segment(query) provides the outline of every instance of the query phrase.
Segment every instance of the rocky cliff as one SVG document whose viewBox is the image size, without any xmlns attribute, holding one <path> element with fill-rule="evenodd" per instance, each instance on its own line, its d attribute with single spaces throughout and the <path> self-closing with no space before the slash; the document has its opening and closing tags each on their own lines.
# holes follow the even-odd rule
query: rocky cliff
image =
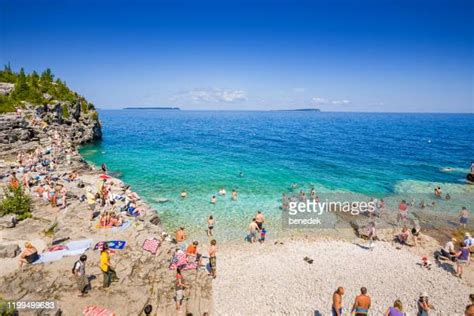
<svg viewBox="0 0 474 316">
<path fill-rule="evenodd" d="M 28 102 L 20 102 L 19 107 L 21 109 L 19 113 L 7 113 L 0 116 L 0 152 L 4 155 L 15 154 L 20 150 L 25 151 L 35 147 L 44 139 L 48 138 L 53 130 L 60 130 L 62 135 L 66 137 L 73 145 L 77 145 L 99 139 L 102 137 L 101 125 L 96 110 L 88 105 L 83 103 L 79 98 L 73 102 L 69 101 L 53 100 L 50 96 L 44 95 L 48 102 L 41 105 L 32 104 Z M 7 83 L 0 83 L 0 91 L 4 96 L 14 90 L 14 85 Z"/>
<path fill-rule="evenodd" d="M 82 315 L 86 306 L 98 306 L 106 308 L 118 315 L 142 315 L 144 306 L 150 303 L 154 308 L 152 315 L 176 315 L 174 299 L 174 272 L 167 269 L 176 246 L 163 236 L 163 230 L 156 212 L 141 198 L 137 203 L 137 208 L 141 210 L 141 217 L 125 217 L 131 225 L 122 229 L 102 229 L 97 227 L 98 220 L 90 220 L 90 212 L 84 197 L 87 188 L 95 188 L 101 175 L 99 171 L 85 162 L 76 150 L 77 145 L 102 138 L 101 127 L 97 112 L 79 97 L 76 101 L 54 100 L 47 95 L 43 95 L 49 101 L 43 106 L 21 101 L 20 112 L 0 114 L 0 189 L 6 185 L 6 176 L 14 169 L 18 175 L 22 173 L 15 154 L 32 152 L 38 148 L 45 149 L 51 146 L 59 133 L 61 144 L 55 144 L 57 157 L 54 170 L 50 170 L 46 175 L 67 189 L 67 206 L 63 208 L 54 207 L 35 193 L 38 183 L 31 186 L 29 193 L 32 199 L 32 217 L 22 221 L 14 227 L 10 226 L 11 216 L 0 217 L 0 306 L 3 300 L 17 301 L 22 300 L 53 301 L 57 304 L 53 310 L 43 309 L 31 310 L 25 313 L 21 310 L 20 315 Z M 42 253 L 47 252 L 54 242 L 62 239 L 73 240 L 91 239 L 93 245 L 100 241 L 115 240 L 126 240 L 126 248 L 113 252 L 111 261 L 121 279 L 109 288 L 101 288 L 102 274 L 98 266 L 100 253 L 89 248 L 87 254 L 86 272 L 90 279 L 91 289 L 87 296 L 79 298 L 76 283 L 70 269 L 79 256 L 69 256 L 57 261 L 18 268 L 19 253 L 28 240 Z M 190 312 L 200 316 L 205 312 L 212 312 L 211 281 L 204 269 L 194 270 L 184 272 L 185 278 L 190 285 L 186 292 L 186 300 L 181 314 Z M 121 180 L 110 177 L 107 181 L 111 185 L 113 194 L 117 196 L 125 196 L 128 188 Z M 144 250 L 142 246 L 145 240 L 154 237 L 163 242 L 156 255 Z M 12 93 L 14 86 L 0 84 L 0 93 Z M 78 179 L 70 182 L 65 179 L 73 170 L 78 173 Z M 116 207 L 124 207 L 124 200 L 117 200 Z M 69 153 L 69 159 L 64 158 L 66 149 Z M 41 178 L 34 171 L 32 177 Z M 44 158 L 51 159 L 51 152 Z M 106 207 L 101 212 L 112 210 Z"/>
</svg>

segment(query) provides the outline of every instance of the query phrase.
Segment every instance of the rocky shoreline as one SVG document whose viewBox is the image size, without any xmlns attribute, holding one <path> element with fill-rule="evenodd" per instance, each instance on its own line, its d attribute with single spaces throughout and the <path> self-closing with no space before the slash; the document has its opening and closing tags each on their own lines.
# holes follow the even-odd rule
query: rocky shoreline
<svg viewBox="0 0 474 316">
<path fill-rule="evenodd" d="M 98 219 L 91 221 L 88 206 L 84 197 L 88 188 L 95 188 L 103 172 L 88 164 L 78 152 L 78 146 L 102 138 L 102 132 L 97 113 L 93 108 L 85 110 L 79 102 L 52 101 L 40 107 L 25 103 L 20 113 L 0 114 L 0 187 L 5 187 L 12 171 L 23 171 L 18 162 L 18 154 L 35 152 L 39 147 L 51 159 L 51 151 L 56 152 L 54 169 L 46 174 L 66 188 L 66 208 L 54 207 L 35 193 L 36 183 L 28 192 L 32 199 L 32 217 L 19 222 L 15 227 L 11 227 L 11 216 L 0 217 L 0 300 L 54 300 L 58 306 L 53 310 L 37 310 L 19 314 L 49 315 L 81 315 L 86 306 L 98 306 L 113 311 L 115 315 L 143 315 L 143 309 L 148 304 L 153 306 L 153 315 L 220 314 L 293 314 L 319 310 L 325 314 L 331 292 L 340 280 L 354 294 L 359 286 L 366 285 L 374 294 L 377 313 L 382 313 L 395 296 L 377 282 L 385 276 L 385 283 L 400 279 L 395 268 L 402 266 L 407 271 L 402 280 L 389 289 L 404 299 L 410 311 L 416 309 L 413 301 L 420 290 L 431 290 L 441 313 L 461 313 L 474 282 L 473 271 L 468 271 L 464 280 L 456 279 L 448 273 L 453 267 L 443 263 L 430 271 L 422 270 L 416 264 L 421 256 L 430 255 L 452 234 L 453 229 L 442 230 L 435 223 L 437 219 L 420 211 L 415 214 L 422 227 L 423 247 L 398 249 L 390 242 L 398 232 L 393 212 L 385 220 L 388 228 L 378 230 L 380 241 L 376 249 L 369 253 L 354 241 L 357 235 L 365 233 L 370 219 L 339 216 L 335 229 L 328 230 L 327 234 L 296 234 L 292 237 L 276 241 L 271 239 L 262 245 L 238 244 L 228 243 L 219 248 L 218 276 L 214 284 L 204 270 L 196 269 L 182 272 L 188 285 L 184 307 L 179 313 L 175 308 L 175 273 L 168 268 L 176 247 L 165 234 L 155 210 L 140 198 L 135 207 L 141 211 L 138 217 L 124 217 L 130 224 L 125 229 L 97 228 Z M 120 240 L 127 242 L 126 247 L 112 254 L 111 260 L 121 280 L 106 289 L 101 288 L 102 275 L 99 269 L 99 251 L 90 249 L 85 252 L 88 257 L 86 272 L 91 278 L 92 289 L 86 297 L 79 298 L 71 268 L 79 256 L 67 256 L 57 261 L 18 268 L 18 256 L 25 242 L 30 241 L 42 254 L 59 240 L 86 240 L 91 240 L 93 245 L 101 241 Z M 131 189 L 119 179 L 107 175 L 113 196 L 126 196 Z M 151 238 L 160 239 L 161 245 L 156 256 L 143 249 L 144 241 Z M 361 277 L 368 265 L 375 267 L 368 277 Z M 314 259 L 314 267 L 302 260 L 305 255 Z M 79 177 L 72 181 L 65 180 L 73 172 Z M 453 292 L 461 298 L 458 302 L 449 294 Z M 314 299 L 310 292 L 323 294 Z M 356 269 L 358 273 L 351 272 L 346 266 Z M 301 286 L 310 280 L 311 286 Z M 118 207 L 125 203 L 118 199 Z M 250 286 L 258 279 L 258 286 Z M 436 280 L 442 280 L 444 284 L 436 284 Z M 335 263 L 340 269 L 334 270 Z"/>
<path fill-rule="evenodd" d="M 33 186 L 28 194 L 32 197 L 32 217 L 19 222 L 15 227 L 11 227 L 11 216 L 0 217 L 0 299 L 14 301 L 34 300 L 39 301 L 52 300 L 56 302 L 56 309 L 30 311 L 25 314 L 44 315 L 75 315 L 81 315 L 85 306 L 92 305 L 106 308 L 118 315 L 141 315 L 145 306 L 150 303 L 157 315 L 168 315 L 176 313 L 174 300 L 175 290 L 174 272 L 167 269 L 176 246 L 163 236 L 163 230 L 156 212 L 141 199 L 136 203 L 141 212 L 141 216 L 125 219 L 131 223 L 127 229 L 97 229 L 97 220 L 91 221 L 87 204 L 83 197 L 88 187 L 95 187 L 101 173 L 84 161 L 77 151 L 77 146 L 101 138 L 100 122 L 95 111 L 81 112 L 80 104 L 57 102 L 41 107 L 25 106 L 21 113 L 0 114 L 0 174 L 3 178 L 0 186 L 5 187 L 8 175 L 19 167 L 16 154 L 32 152 L 38 148 L 52 148 L 57 132 L 62 136 L 54 169 L 46 175 L 56 179 L 67 189 L 66 208 L 54 207 L 35 194 Z M 85 252 L 88 258 L 85 272 L 91 277 L 91 290 L 86 297 L 78 298 L 76 284 L 70 269 L 79 256 L 65 257 L 57 261 L 18 268 L 18 256 L 26 241 L 30 241 L 41 254 L 57 241 L 62 239 L 73 240 L 92 239 L 92 245 L 106 240 L 124 240 L 127 244 L 125 248 L 111 255 L 111 260 L 121 280 L 105 290 L 101 288 L 102 275 L 99 269 L 99 251 L 90 249 Z M 187 300 L 181 313 L 194 313 L 198 315 L 212 312 L 211 281 L 203 270 L 185 271 L 184 278 L 193 280 L 186 294 Z M 161 239 L 161 245 L 156 256 L 144 250 L 142 246 L 145 240 L 151 238 Z M 113 183 L 111 191 L 115 196 L 124 195 L 128 187 L 119 179 L 109 177 L 106 182 Z M 68 182 L 64 180 L 72 172 L 78 173 L 78 180 Z M 62 115 L 65 105 L 70 115 L 66 120 Z"/>
</svg>

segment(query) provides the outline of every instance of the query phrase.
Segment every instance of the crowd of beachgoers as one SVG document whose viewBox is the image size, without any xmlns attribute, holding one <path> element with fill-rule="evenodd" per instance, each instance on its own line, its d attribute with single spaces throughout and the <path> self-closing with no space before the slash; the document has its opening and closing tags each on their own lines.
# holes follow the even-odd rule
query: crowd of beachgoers
<svg viewBox="0 0 474 316">
<path fill-rule="evenodd" d="M 110 176 L 105 163 L 101 167 L 102 173 L 98 176 L 95 186 L 82 182 L 81 171 L 68 168 L 74 159 L 80 157 L 77 150 L 59 130 L 50 131 L 50 136 L 46 145 L 37 147 L 34 151 L 18 153 L 16 163 L 5 177 L 7 186 L 14 190 L 23 190 L 26 194 L 59 211 L 68 207 L 70 199 L 76 199 L 88 207 L 89 215 L 86 221 L 91 221 L 98 228 L 127 228 L 133 220 L 143 218 L 145 211 L 138 206 L 139 195 L 128 186 L 116 183 L 116 179 Z M 214 233 L 215 219 L 212 213 L 207 219 L 206 229 L 208 238 L 207 250 L 202 252 L 198 241 L 187 235 L 185 227 L 179 227 L 173 236 L 163 233 L 161 240 L 150 240 L 143 248 L 154 253 L 162 241 L 173 242 L 176 246 L 171 255 L 169 269 L 176 270 L 175 283 L 175 294 L 176 310 L 181 311 L 186 291 L 190 284 L 184 277 L 182 272 L 190 269 L 207 270 L 210 277 L 215 279 L 217 275 L 217 238 Z M 462 278 L 465 269 L 470 263 L 470 253 L 474 248 L 474 240 L 466 230 L 463 241 L 452 237 L 432 258 L 423 257 L 420 264 L 423 268 L 431 269 L 433 259 L 455 262 L 456 266 L 455 276 Z M 422 234 L 420 225 L 415 221 L 410 220 L 408 209 L 415 204 L 401 201 L 398 207 L 397 220 L 400 230 L 393 239 L 402 246 L 408 245 L 416 247 Z M 102 288 L 108 288 L 114 282 L 119 280 L 109 255 L 124 245 L 110 244 L 106 241 L 97 244 L 101 257 L 97 264 L 103 276 Z M 268 233 L 265 227 L 266 219 L 263 211 L 257 210 L 254 216 L 250 219 L 245 240 L 250 244 L 264 244 Z M 86 269 L 87 254 L 80 253 L 72 269 L 77 285 L 78 296 L 86 296 L 91 289 Z M 43 257 L 31 242 L 26 242 L 19 256 L 19 268 L 35 263 Z M 358 316 L 367 315 L 371 307 L 371 301 L 364 286 L 355 300 L 352 310 Z M 319 199 L 313 187 L 307 195 L 302 189 L 297 197 L 282 195 L 282 210 L 288 210 L 289 203 L 294 200 Z M 376 221 L 374 220 L 368 224 L 366 233 L 360 236 L 368 241 L 367 249 L 373 250 L 378 239 Z M 418 315 L 429 315 L 434 312 L 432 302 L 428 300 L 428 295 L 424 292 L 419 295 L 418 306 Z M 345 291 L 342 285 L 334 292 L 331 307 L 333 315 L 342 315 L 342 299 Z M 386 310 L 386 315 L 395 316 L 404 315 L 402 302 L 398 299 Z M 372 200 L 377 207 L 371 218 L 382 217 L 387 211 L 383 200 Z M 459 221 L 460 227 L 464 229 L 468 225 L 469 213 L 466 207 L 460 211 Z M 218 199 L 226 198 L 227 192 L 222 188 L 212 197 L 210 203 L 218 203 Z M 71 186 L 80 187 L 83 194 L 77 196 L 68 193 Z M 60 241 L 48 249 L 50 253 L 62 249 Z M 443 197 L 441 188 L 436 187 L 435 197 L 449 199 L 449 195 Z M 466 315 L 474 315 L 474 302 L 466 308 Z M 230 198 L 233 202 L 238 200 L 238 192 L 233 189 Z M 18 219 L 13 215 L 10 227 L 17 225 Z M 183 190 L 180 195 L 181 199 L 186 199 L 189 193 Z M 149 315 L 152 311 L 152 306 L 147 306 L 144 311 Z M 303 258 L 307 263 L 312 264 L 315 259 Z M 411 222 L 412 229 L 407 228 Z"/>
<path fill-rule="evenodd" d="M 147 210 L 138 207 L 139 195 L 121 182 L 110 175 L 105 164 L 100 167 L 101 171 L 96 180 L 95 186 L 82 180 L 82 169 L 74 169 L 73 161 L 82 160 L 74 145 L 69 142 L 67 135 L 62 135 L 60 130 L 49 131 L 50 136 L 44 146 L 38 146 L 34 151 L 18 153 L 15 163 L 11 164 L 9 171 L 1 175 L 6 188 L 12 191 L 19 190 L 28 195 L 43 207 L 47 207 L 58 213 L 66 211 L 69 205 L 78 202 L 82 205 L 87 205 L 88 215 L 84 220 L 84 225 L 92 225 L 98 229 L 113 229 L 126 230 L 135 220 L 143 221 Z M 184 281 L 182 271 L 193 269 L 207 269 L 210 276 L 216 278 L 216 240 L 209 240 L 208 268 L 203 263 L 203 256 L 198 251 L 198 242 L 194 241 L 187 246 L 187 237 L 183 230 L 181 236 L 178 232 L 175 239 L 164 232 L 160 238 L 147 239 L 143 245 L 145 251 L 155 254 L 163 241 L 176 244 L 175 251 L 171 253 L 169 269 L 176 270 L 176 290 L 174 298 L 177 310 L 181 312 L 185 290 L 190 285 Z M 21 271 L 29 266 L 56 261 L 59 257 L 54 255 L 64 254 L 70 243 L 66 240 L 54 240 L 50 246 L 42 252 L 30 241 L 26 241 L 18 257 L 18 266 Z M 118 249 L 123 249 L 126 243 L 101 241 L 94 248 L 100 250 L 100 258 L 97 264 L 103 276 L 102 288 L 106 289 L 119 279 L 111 259 Z M 74 250 L 79 253 L 72 269 L 77 285 L 78 297 L 85 297 L 92 289 L 86 269 L 88 257 L 85 252 L 91 245 L 89 240 L 83 240 L 80 249 Z M 17 215 L 10 215 L 7 228 L 15 228 L 19 222 Z M 159 224 L 159 217 L 155 215 L 147 217 L 152 224 Z M 80 188 L 81 194 L 73 194 L 70 188 Z M 142 311 L 146 314 L 152 312 L 152 307 L 148 306 Z M 211 237 L 212 233 L 212 224 L 208 228 Z"/>
</svg>

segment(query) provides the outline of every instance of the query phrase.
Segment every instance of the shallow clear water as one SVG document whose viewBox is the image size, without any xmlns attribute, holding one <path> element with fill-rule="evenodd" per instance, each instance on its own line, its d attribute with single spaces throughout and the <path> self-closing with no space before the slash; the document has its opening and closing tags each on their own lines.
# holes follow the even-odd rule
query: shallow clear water
<svg viewBox="0 0 474 316">
<path fill-rule="evenodd" d="M 269 218 L 275 219 L 270 225 L 271 230 L 279 230 L 279 200 L 283 192 L 288 192 L 292 183 L 307 191 L 313 184 L 317 191 L 344 191 L 380 197 L 394 195 L 408 196 L 432 192 L 434 184 L 440 183 L 454 195 L 459 195 L 454 204 L 444 207 L 449 211 L 457 211 L 458 204 L 473 203 L 466 195 L 473 196 L 472 186 L 465 184 L 464 179 L 474 155 L 474 115 L 450 114 L 390 114 L 356 113 L 170 111 L 155 110 L 100 110 L 104 136 L 103 142 L 83 147 L 81 152 L 88 161 L 98 164 L 105 162 L 111 171 L 120 172 L 123 180 L 133 186 L 145 199 L 156 207 L 168 229 L 174 229 L 180 225 L 185 225 L 195 232 L 205 229 L 207 216 L 212 213 L 216 218 L 216 230 L 227 238 L 240 238 L 256 209 L 263 209 Z M 217 205 L 210 205 L 209 200 L 222 186 L 229 192 L 225 198 L 218 197 Z M 239 191 L 238 202 L 230 202 L 230 192 L 234 187 Z M 189 192 L 189 197 L 182 201 L 178 195 L 183 189 Z M 161 204 L 156 201 L 161 198 L 170 198 L 170 202 Z"/>
</svg>

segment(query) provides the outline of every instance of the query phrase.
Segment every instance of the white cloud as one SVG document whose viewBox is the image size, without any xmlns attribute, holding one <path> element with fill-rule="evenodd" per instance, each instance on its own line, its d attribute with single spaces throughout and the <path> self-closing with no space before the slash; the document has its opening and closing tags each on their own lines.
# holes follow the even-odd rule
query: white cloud
<svg viewBox="0 0 474 316">
<path fill-rule="evenodd" d="M 336 105 L 346 105 L 350 103 L 350 101 L 345 99 L 343 100 L 333 100 L 332 99 L 331 104 Z"/>
<path fill-rule="evenodd" d="M 332 100 L 320 97 L 314 97 L 313 96 L 312 101 L 315 105 L 325 105 L 329 104 L 336 105 L 346 105 L 350 104 L 350 100 L 345 99 L 339 100 Z"/>
<path fill-rule="evenodd" d="M 326 98 L 317 97 L 313 97 L 312 100 L 313 103 L 319 105 L 323 104 L 327 104 L 329 100 L 325 99 Z"/>
<path fill-rule="evenodd" d="M 188 100 L 199 102 L 215 103 L 222 102 L 228 103 L 240 101 L 245 101 L 247 98 L 247 93 L 242 90 L 234 90 L 224 89 L 213 88 L 209 89 L 196 89 L 182 92 L 178 94 L 171 99 L 176 100 L 178 99 L 187 101 Z"/>
</svg>

